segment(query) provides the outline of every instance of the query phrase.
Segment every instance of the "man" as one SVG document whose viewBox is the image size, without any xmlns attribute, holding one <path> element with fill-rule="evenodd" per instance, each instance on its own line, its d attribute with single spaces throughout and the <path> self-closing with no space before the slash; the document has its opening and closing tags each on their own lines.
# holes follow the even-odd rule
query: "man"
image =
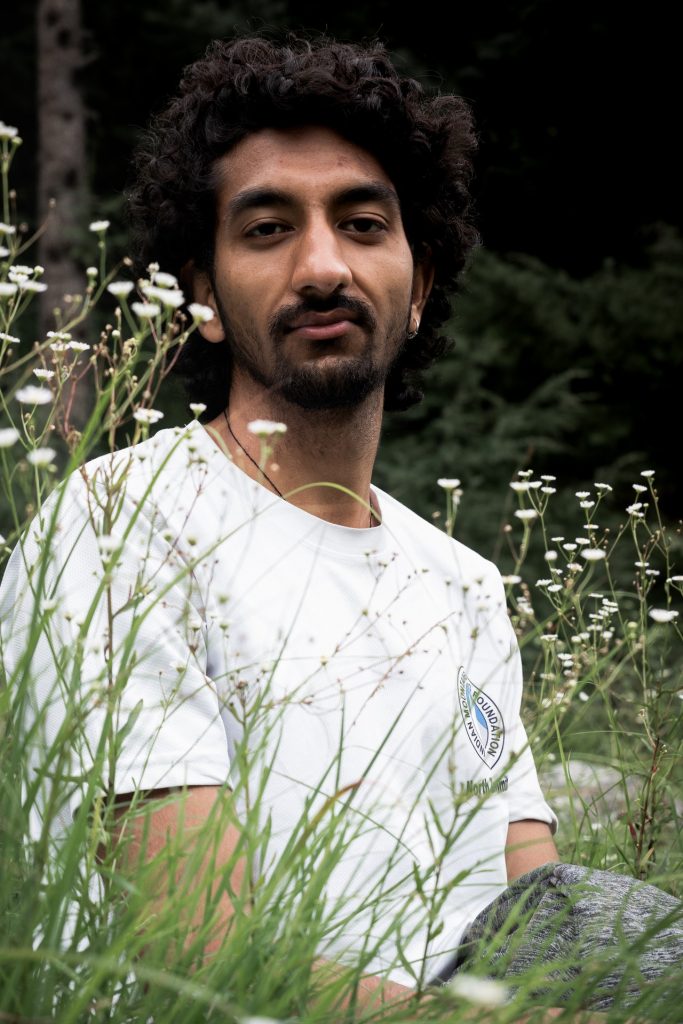
<svg viewBox="0 0 683 1024">
<path fill-rule="evenodd" d="M 17 608 L 40 543 L 56 547 L 46 589 L 54 603 L 33 656 L 42 745 L 55 748 L 71 722 L 73 793 L 53 817 L 57 833 L 95 799 L 102 770 L 120 808 L 145 801 L 116 834 L 123 871 L 135 879 L 164 850 L 180 843 L 193 872 L 179 872 L 188 890 L 212 888 L 211 877 L 231 879 L 216 894 L 203 949 L 219 950 L 237 915 L 248 912 L 250 890 L 279 877 L 298 878 L 302 900 L 316 890 L 322 923 L 311 927 L 322 973 L 330 963 L 362 965 L 359 1001 L 404 999 L 457 967 L 512 881 L 557 860 L 553 813 L 544 801 L 520 716 L 521 671 L 499 575 L 492 565 L 413 514 L 371 483 L 384 408 L 404 408 L 420 399 L 417 374 L 445 349 L 438 333 L 468 251 L 476 240 L 467 188 L 474 137 L 468 108 L 456 96 L 427 97 L 415 82 L 401 78 L 381 47 L 246 39 L 212 45 L 204 58 L 187 69 L 178 96 L 157 119 L 137 156 L 138 177 L 129 197 L 140 271 L 156 263 L 179 277 L 186 293 L 209 311 L 179 358 L 191 398 L 207 409 L 186 431 L 163 430 L 135 448 L 91 463 L 68 486 L 42 533 L 13 558 L 4 586 Z M 520 887 L 538 893 L 563 881 L 546 868 Z M 83 646 L 78 674 L 54 670 L 66 650 Z M 230 816 L 208 851 L 200 845 L 227 802 Z M 157 874 L 150 900 L 158 907 L 169 898 L 170 878 Z M 207 907 L 203 901 L 188 924 L 200 932 Z M 244 833 L 263 837 L 260 848 L 247 847 Z M 35 812 L 44 821 L 46 797 Z"/>
</svg>

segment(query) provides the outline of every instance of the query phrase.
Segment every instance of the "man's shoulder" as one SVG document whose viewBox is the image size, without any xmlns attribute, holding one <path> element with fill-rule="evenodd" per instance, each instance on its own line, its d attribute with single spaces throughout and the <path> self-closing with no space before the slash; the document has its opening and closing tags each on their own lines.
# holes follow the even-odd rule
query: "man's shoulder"
<svg viewBox="0 0 683 1024">
<path fill-rule="evenodd" d="M 170 472 L 175 473 L 182 467 L 188 468 L 201 461 L 202 456 L 198 454 L 201 427 L 195 421 L 188 425 L 158 430 L 152 437 L 120 449 L 97 456 L 84 463 L 76 472 L 87 480 L 113 476 L 133 480 L 145 480 L 153 483 L 155 478 L 164 476 Z"/>
<path fill-rule="evenodd" d="M 76 526 L 85 518 L 96 519 L 105 508 L 122 510 L 126 507 L 137 509 L 137 514 L 144 518 L 144 508 L 160 507 L 177 500 L 179 490 L 197 478 L 197 467 L 207 460 L 201 452 L 201 440 L 198 436 L 199 425 L 193 423 L 186 427 L 167 428 L 144 440 L 120 449 L 95 456 L 76 468 L 58 483 L 44 502 L 31 525 L 31 530 L 43 530 L 46 522 L 58 523 L 58 532 L 64 533 L 65 524 Z"/>
<path fill-rule="evenodd" d="M 461 578 L 478 582 L 491 579 L 500 580 L 500 573 L 495 564 L 473 549 L 436 526 L 387 493 L 375 488 L 380 498 L 380 503 L 391 531 L 396 535 L 400 534 L 403 543 L 409 543 L 416 552 L 421 551 L 427 556 L 441 561 L 443 569 L 449 565 L 456 567 Z"/>
</svg>

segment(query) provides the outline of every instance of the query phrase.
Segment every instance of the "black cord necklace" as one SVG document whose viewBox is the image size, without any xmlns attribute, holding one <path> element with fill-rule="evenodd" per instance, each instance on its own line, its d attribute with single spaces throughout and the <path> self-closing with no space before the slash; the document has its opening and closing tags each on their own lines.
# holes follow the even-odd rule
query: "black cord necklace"
<svg viewBox="0 0 683 1024">
<path fill-rule="evenodd" d="M 226 410 L 224 410 L 224 416 L 229 431 L 233 439 L 237 445 L 244 454 L 251 462 L 270 485 L 279 497 L 283 498 L 282 493 L 262 468 L 244 447 L 235 435 L 230 423 Z"/>
<path fill-rule="evenodd" d="M 283 494 L 259 464 L 244 447 L 236 436 L 231 426 L 226 410 L 224 409 L 224 416 L 228 430 L 234 441 L 243 453 L 256 468 L 269 484 L 278 496 L 283 498 Z M 371 496 L 370 503 L 369 528 L 375 526 L 374 519 L 379 523 L 379 518 L 376 514 L 373 505 Z"/>
</svg>

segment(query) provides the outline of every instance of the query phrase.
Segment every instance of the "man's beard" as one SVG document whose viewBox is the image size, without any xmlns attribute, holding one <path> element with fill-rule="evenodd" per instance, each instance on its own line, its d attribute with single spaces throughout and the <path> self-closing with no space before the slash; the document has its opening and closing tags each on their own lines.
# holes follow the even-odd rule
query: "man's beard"
<svg viewBox="0 0 683 1024">
<path fill-rule="evenodd" d="M 257 338 L 235 327 L 216 295 L 218 313 L 234 364 L 271 393 L 298 407 L 309 410 L 343 409 L 360 405 L 374 392 L 382 388 L 405 347 L 409 325 L 409 310 L 402 316 L 396 316 L 388 328 L 384 350 L 394 354 L 390 360 L 382 364 L 375 361 L 377 324 L 370 308 L 359 300 L 340 295 L 321 300 L 310 299 L 282 309 L 271 318 L 268 328 L 273 364 L 267 368 L 254 357 L 259 344 Z M 291 322 L 308 313 L 322 313 L 338 309 L 350 310 L 356 328 L 366 331 L 370 337 L 368 343 L 358 355 L 338 357 L 332 365 L 319 365 L 314 361 L 294 366 L 284 352 L 283 339 Z"/>
</svg>

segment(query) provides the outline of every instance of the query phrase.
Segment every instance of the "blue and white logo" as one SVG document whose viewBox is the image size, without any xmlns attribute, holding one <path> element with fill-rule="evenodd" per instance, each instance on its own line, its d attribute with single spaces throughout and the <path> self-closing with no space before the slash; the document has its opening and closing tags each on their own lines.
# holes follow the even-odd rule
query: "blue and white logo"
<svg viewBox="0 0 683 1024">
<path fill-rule="evenodd" d="M 458 671 L 458 701 L 467 737 L 476 752 L 487 767 L 492 770 L 500 759 L 503 752 L 505 740 L 505 728 L 502 714 L 495 701 L 482 690 L 477 688 L 468 677 L 463 667 Z"/>
</svg>

